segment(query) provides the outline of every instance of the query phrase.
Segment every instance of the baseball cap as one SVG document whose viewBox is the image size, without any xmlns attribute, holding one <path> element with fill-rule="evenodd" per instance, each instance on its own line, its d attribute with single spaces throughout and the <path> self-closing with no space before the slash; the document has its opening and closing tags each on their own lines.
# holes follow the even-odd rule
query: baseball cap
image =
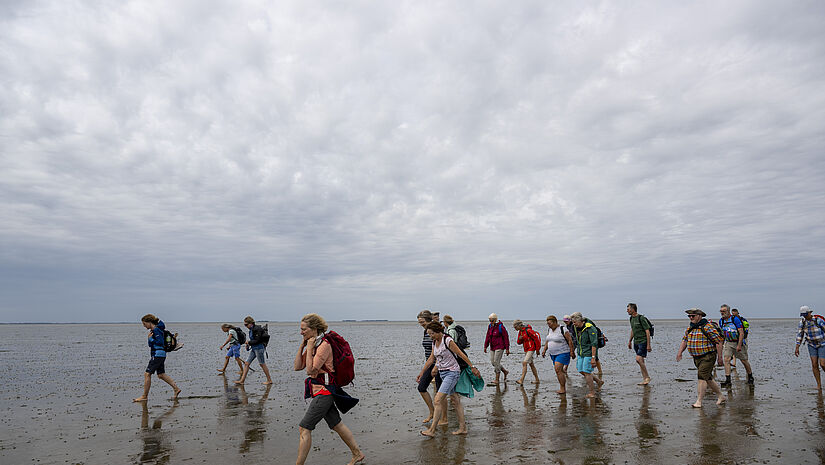
<svg viewBox="0 0 825 465">
<path fill-rule="evenodd" d="M 812 310 L 807 306 L 801 306 L 800 309 L 800 316 L 806 316 L 807 314 L 812 312 Z"/>
</svg>

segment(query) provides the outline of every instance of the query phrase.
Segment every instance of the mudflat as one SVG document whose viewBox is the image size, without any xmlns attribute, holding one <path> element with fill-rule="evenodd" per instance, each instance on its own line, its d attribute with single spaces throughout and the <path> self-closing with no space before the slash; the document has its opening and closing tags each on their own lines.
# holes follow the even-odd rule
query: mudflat
<svg viewBox="0 0 825 465">
<path fill-rule="evenodd" d="M 792 356 L 797 320 L 751 320 L 749 353 L 757 384 L 748 386 L 743 366 L 737 365 L 727 404 L 717 408 L 711 395 L 702 409 L 690 408 L 696 394 L 696 372 L 689 354 L 678 364 L 674 357 L 688 320 L 658 321 L 648 365 L 653 380 L 649 386 L 636 386 L 641 379 L 632 351 L 626 348 L 629 331 L 627 320 L 597 322 L 610 339 L 600 354 L 606 383 L 598 399 L 586 399 L 582 377 L 570 368 L 572 382 L 565 397 L 555 394 L 558 385 L 549 359 L 536 359 L 542 383 L 535 386 L 529 373 L 524 387 L 514 384 L 521 369 L 522 349 L 513 345 L 501 363 L 512 372 L 506 385 L 486 388 L 472 399 L 464 399 L 469 435 L 449 435 L 457 423 L 451 410 L 450 424 L 430 440 L 419 435 L 427 410 L 416 389 L 415 378 L 423 363 L 422 330 L 416 323 L 369 322 L 329 323 L 331 327 L 349 340 L 356 357 L 356 380 L 347 392 L 361 399 L 359 406 L 343 417 L 372 464 L 409 463 L 583 463 L 689 463 L 702 464 L 737 463 L 825 463 L 825 402 L 815 386 L 805 348 L 799 358 Z M 298 324 L 270 324 L 269 366 L 275 383 L 267 388 L 256 361 L 244 387 L 234 386 L 236 364 L 230 363 L 226 376 L 217 374 L 225 355 L 218 348 L 226 337 L 216 323 L 166 323 L 171 332 L 179 332 L 185 348 L 169 355 L 165 369 L 184 391 L 175 402 L 170 387 L 155 377 L 147 404 L 130 402 L 141 393 L 144 370 L 149 358 L 145 329 L 137 324 L 68 325 L 0 325 L 0 403 L 5 413 L 0 420 L 0 463 L 118 464 L 123 463 L 290 463 L 295 460 L 298 423 L 307 407 L 303 397 L 303 372 L 292 372 L 292 362 L 299 344 Z M 315 430 L 308 463 L 346 463 L 349 449 L 321 422 Z M 482 353 L 486 322 L 462 322 L 473 345 L 467 353 L 488 381 L 494 376 L 487 355 Z M 542 334 L 547 333 L 543 321 L 529 321 Z"/>
</svg>

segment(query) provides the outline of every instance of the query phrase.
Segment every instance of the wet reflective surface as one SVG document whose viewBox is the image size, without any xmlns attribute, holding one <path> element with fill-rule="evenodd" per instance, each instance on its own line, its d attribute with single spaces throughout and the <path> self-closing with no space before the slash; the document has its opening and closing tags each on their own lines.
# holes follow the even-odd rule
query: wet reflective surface
<svg viewBox="0 0 825 465">
<path fill-rule="evenodd" d="M 684 328 L 681 321 L 656 321 L 656 338 L 647 363 L 654 381 L 647 387 L 635 385 L 641 379 L 632 352 L 620 343 L 629 333 L 626 320 L 598 323 L 611 338 L 607 348 L 600 352 L 606 384 L 599 398 L 587 399 L 582 377 L 571 368 L 567 396 L 554 394 L 558 386 L 549 358 L 536 361 L 543 383 L 520 386 L 512 382 L 520 372 L 521 348 L 501 362 L 513 373 L 507 385 L 486 388 L 473 399 L 463 399 L 469 430 L 467 437 L 448 434 L 457 427 L 451 410 L 448 424 L 431 440 L 418 435 L 426 410 L 413 381 L 422 364 L 421 329 L 413 323 L 336 323 L 331 326 L 349 339 L 357 358 L 355 385 L 347 390 L 362 402 L 344 418 L 367 455 L 367 463 L 557 463 L 562 464 L 653 463 L 825 463 L 825 401 L 815 390 L 808 357 L 792 357 L 795 320 L 752 320 L 749 349 L 757 386 L 747 386 L 743 367 L 735 370 L 727 404 L 716 408 L 710 395 L 701 410 L 689 407 L 696 397 L 695 370 L 689 356 L 679 364 L 673 360 Z M 298 341 L 297 325 L 271 325 L 270 366 L 275 384 L 266 388 L 260 370 L 250 374 L 245 387 L 234 386 L 237 374 L 217 375 L 224 356 L 217 348 L 225 339 L 217 324 L 169 324 L 171 330 L 180 332 L 185 348 L 168 356 L 167 371 L 184 390 L 177 402 L 170 401 L 171 388 L 154 378 L 149 403 L 135 405 L 130 400 L 141 393 L 142 373 L 149 358 L 141 325 L 0 325 L 0 403 L 5 414 L 0 421 L 0 463 L 241 463 L 293 463 L 297 446 L 297 423 L 304 413 L 302 374 L 290 371 Z M 315 431 L 308 463 L 346 463 L 349 449 L 322 422 Z M 482 348 L 485 323 L 465 324 L 473 345 L 468 352 L 486 379 L 492 379 L 492 370 Z M 541 322 L 531 322 L 535 328 L 545 328 Z"/>
</svg>

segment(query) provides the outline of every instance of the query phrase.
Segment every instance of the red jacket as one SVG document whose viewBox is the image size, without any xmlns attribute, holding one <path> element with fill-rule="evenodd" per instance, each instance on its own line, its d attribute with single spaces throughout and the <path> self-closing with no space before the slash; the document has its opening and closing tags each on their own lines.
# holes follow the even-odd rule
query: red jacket
<svg viewBox="0 0 825 465">
<path fill-rule="evenodd" d="M 532 332 L 532 327 L 528 324 L 525 328 L 521 329 L 518 334 L 517 341 L 518 344 L 523 344 L 524 352 L 533 351 L 538 351 L 541 345 L 540 336 L 538 338 L 538 343 L 534 337 L 530 337 L 528 331 Z"/>
</svg>

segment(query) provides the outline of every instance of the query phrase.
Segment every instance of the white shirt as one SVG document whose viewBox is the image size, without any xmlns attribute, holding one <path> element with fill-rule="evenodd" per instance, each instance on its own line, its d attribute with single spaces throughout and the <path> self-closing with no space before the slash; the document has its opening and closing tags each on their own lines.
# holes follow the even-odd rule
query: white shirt
<svg viewBox="0 0 825 465">
<path fill-rule="evenodd" d="M 551 355 L 557 355 L 563 353 L 569 353 L 570 351 L 569 345 L 564 334 L 569 333 L 565 328 L 563 331 L 563 325 L 559 325 L 554 331 L 550 329 L 546 338 L 547 352 Z"/>
</svg>

